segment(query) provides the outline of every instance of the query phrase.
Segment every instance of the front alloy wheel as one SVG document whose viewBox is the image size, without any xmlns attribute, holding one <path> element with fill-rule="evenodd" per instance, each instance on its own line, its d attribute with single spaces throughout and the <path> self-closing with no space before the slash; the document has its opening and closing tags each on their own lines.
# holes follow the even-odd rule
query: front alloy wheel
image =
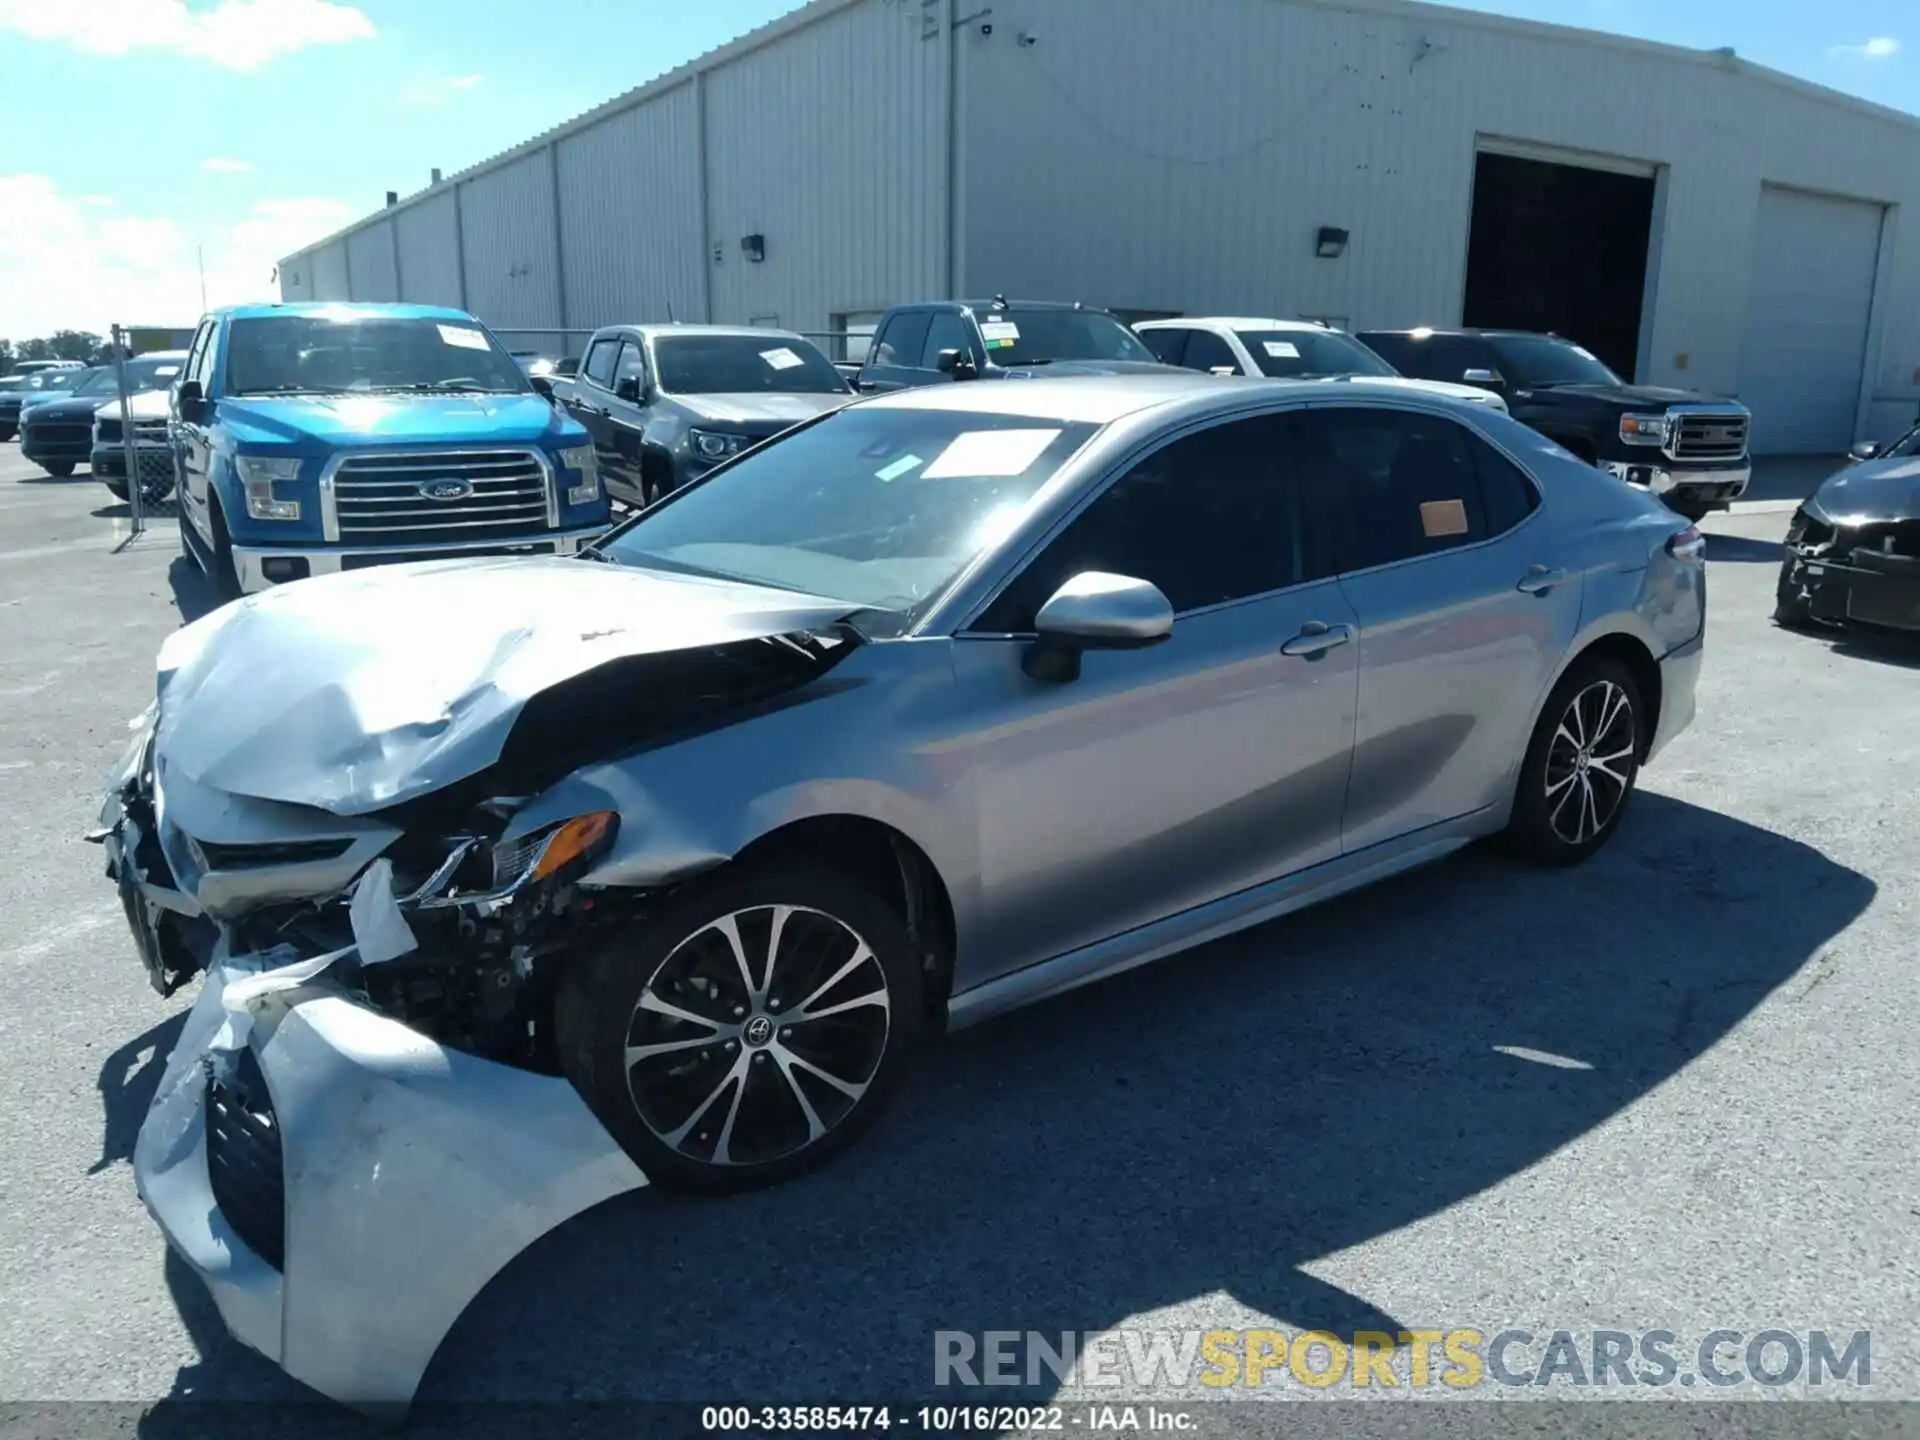
<svg viewBox="0 0 1920 1440">
<path fill-rule="evenodd" d="M 1617 828 L 1633 792 L 1647 736 L 1639 689 L 1628 667 L 1610 656 L 1594 656 L 1576 663 L 1558 683 L 1543 708 L 1521 766 L 1507 838 L 1520 852 L 1546 864 L 1572 864 L 1599 850 Z"/>
<path fill-rule="evenodd" d="M 918 971 L 911 942 L 896 916 L 871 896 L 834 876 L 798 867 L 781 867 L 719 881 L 676 903 L 635 937 L 617 941 L 572 967 L 563 981 L 556 1016 L 563 1067 L 600 1118 L 651 1180 L 707 1192 L 755 1188 L 814 1167 L 866 1126 L 899 1080 L 907 1047 L 920 1022 Z"/>
</svg>

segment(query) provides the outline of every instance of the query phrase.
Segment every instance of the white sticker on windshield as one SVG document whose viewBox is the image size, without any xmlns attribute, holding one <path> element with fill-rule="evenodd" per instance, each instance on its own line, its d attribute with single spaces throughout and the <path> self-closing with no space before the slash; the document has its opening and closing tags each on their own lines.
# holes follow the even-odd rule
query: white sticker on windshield
<svg viewBox="0 0 1920 1440">
<path fill-rule="evenodd" d="M 1266 341 L 1263 346 L 1265 353 L 1271 358 L 1295 359 L 1299 358 L 1299 352 L 1296 346 L 1290 342 L 1274 341 Z"/>
<path fill-rule="evenodd" d="M 875 478 L 883 482 L 890 482 L 905 475 L 923 463 L 919 456 L 908 454 L 898 459 L 875 472 Z"/>
<path fill-rule="evenodd" d="M 1058 428 L 1046 429 L 1006 429 L 969 432 L 959 435 L 922 472 L 922 479 L 957 477 L 1011 477 L 1023 474 L 1061 433 Z"/>
<path fill-rule="evenodd" d="M 760 357 L 770 367 L 778 371 L 802 366 L 805 362 L 789 348 L 781 347 L 761 352 Z"/>
<path fill-rule="evenodd" d="M 436 327 L 444 343 L 450 346 L 481 350 L 490 349 L 486 336 L 480 331 L 472 328 L 441 324 Z"/>
<path fill-rule="evenodd" d="M 1017 344 L 1020 334 L 1017 324 L 1010 321 L 988 321 L 981 324 L 982 337 L 988 349 L 1010 348 Z"/>
<path fill-rule="evenodd" d="M 158 378 L 164 378 L 172 376 L 179 372 L 180 366 L 163 366 L 155 367 L 153 374 Z"/>
</svg>

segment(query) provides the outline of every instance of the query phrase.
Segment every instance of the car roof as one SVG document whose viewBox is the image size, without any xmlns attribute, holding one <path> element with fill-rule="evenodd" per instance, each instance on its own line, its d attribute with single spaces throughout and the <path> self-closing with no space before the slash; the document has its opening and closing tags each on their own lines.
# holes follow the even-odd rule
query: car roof
<svg viewBox="0 0 1920 1440">
<path fill-rule="evenodd" d="M 1192 316 L 1140 322 L 1133 328 L 1140 330 L 1175 328 L 1205 328 L 1236 331 L 1255 330 L 1270 330 L 1296 332 L 1340 333 L 1318 322 L 1264 317 L 1230 316 Z"/>
<path fill-rule="evenodd" d="M 1058 421 L 1105 424 L 1161 406 L 1214 398 L 1222 411 L 1245 406 L 1250 397 L 1258 396 L 1278 401 L 1290 399 L 1327 399 L 1327 386 L 1319 382 L 1235 379 L 1229 383 L 1214 375 L 1170 369 L 1163 374 L 1141 372 L 1111 376 L 1083 376 L 924 386 L 889 392 L 856 402 L 850 409 L 942 410 Z M 1199 405 L 1196 413 L 1206 414 L 1213 406 Z"/>
<path fill-rule="evenodd" d="M 777 338 L 785 340 L 804 339 L 798 332 L 772 327 L 673 322 L 651 322 L 603 327 L 602 333 L 612 331 L 634 333 L 649 337 L 659 337 L 671 335 L 717 337 Z"/>
<path fill-rule="evenodd" d="M 1405 328 L 1370 328 L 1357 333 L 1364 334 L 1404 336 L 1413 339 L 1423 339 L 1435 337 L 1458 338 L 1489 338 L 1522 337 L 1560 339 L 1566 338 L 1549 333 L 1507 328 L 1423 327 Z"/>
<path fill-rule="evenodd" d="M 471 325 L 477 322 L 467 311 L 445 306 L 409 303 L 327 302 L 265 302 L 224 307 L 213 311 L 214 315 L 232 319 L 268 318 L 278 316 L 323 316 L 330 315 L 451 320 Z"/>
</svg>

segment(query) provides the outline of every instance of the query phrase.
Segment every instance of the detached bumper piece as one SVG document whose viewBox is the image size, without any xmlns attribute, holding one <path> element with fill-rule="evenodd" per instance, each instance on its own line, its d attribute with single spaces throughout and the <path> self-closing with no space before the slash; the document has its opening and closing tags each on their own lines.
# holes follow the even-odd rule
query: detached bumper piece
<svg viewBox="0 0 1920 1440">
<path fill-rule="evenodd" d="M 1810 619 L 1833 625 L 1857 624 L 1889 630 L 1920 634 L 1920 519 L 1836 529 L 1797 516 L 1787 541 L 1788 553 L 1781 580 L 1781 595 L 1804 598 Z"/>
<path fill-rule="evenodd" d="M 540 1236 L 581 1211 L 647 1182 L 565 1081 L 503 1066 L 448 1048 L 355 1002 L 326 982 L 324 958 L 266 969 L 274 959 L 216 956 L 139 1135 L 133 1160 L 138 1191 L 175 1252 L 202 1278 L 233 1335 L 323 1395 L 374 1414 L 405 1411 L 433 1354 L 462 1311 L 500 1269 Z"/>
</svg>

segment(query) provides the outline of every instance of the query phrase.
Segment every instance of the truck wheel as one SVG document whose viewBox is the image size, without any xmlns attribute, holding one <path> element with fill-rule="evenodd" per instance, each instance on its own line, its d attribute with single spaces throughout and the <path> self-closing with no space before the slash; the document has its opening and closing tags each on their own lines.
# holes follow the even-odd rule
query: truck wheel
<svg viewBox="0 0 1920 1440">
<path fill-rule="evenodd" d="M 226 525 L 218 500 L 209 493 L 208 500 L 209 521 L 213 534 L 212 561 L 209 573 L 217 598 L 224 603 L 241 597 L 242 591 Z"/>
<path fill-rule="evenodd" d="M 555 1033 L 562 1070 L 600 1120 L 651 1180 L 665 1187 L 709 1193 L 755 1189 L 801 1174 L 824 1162 L 868 1127 L 903 1081 L 923 1024 L 920 967 L 912 940 L 896 912 L 853 882 L 819 866 L 788 862 L 745 866 L 695 885 L 632 930 L 613 935 L 564 970 L 555 1004 Z"/>
<path fill-rule="evenodd" d="M 17 431 L 15 426 L 5 425 L 0 425 L 0 442 L 4 442 L 12 440 L 15 436 Z"/>
<path fill-rule="evenodd" d="M 75 465 L 72 461 L 50 461 L 41 463 L 43 470 L 52 477 L 62 479 L 69 478 L 74 473 Z"/>
<path fill-rule="evenodd" d="M 116 499 L 123 503 L 129 502 L 129 494 L 126 484 L 122 481 L 117 479 L 103 479 L 102 483 Z"/>
</svg>

